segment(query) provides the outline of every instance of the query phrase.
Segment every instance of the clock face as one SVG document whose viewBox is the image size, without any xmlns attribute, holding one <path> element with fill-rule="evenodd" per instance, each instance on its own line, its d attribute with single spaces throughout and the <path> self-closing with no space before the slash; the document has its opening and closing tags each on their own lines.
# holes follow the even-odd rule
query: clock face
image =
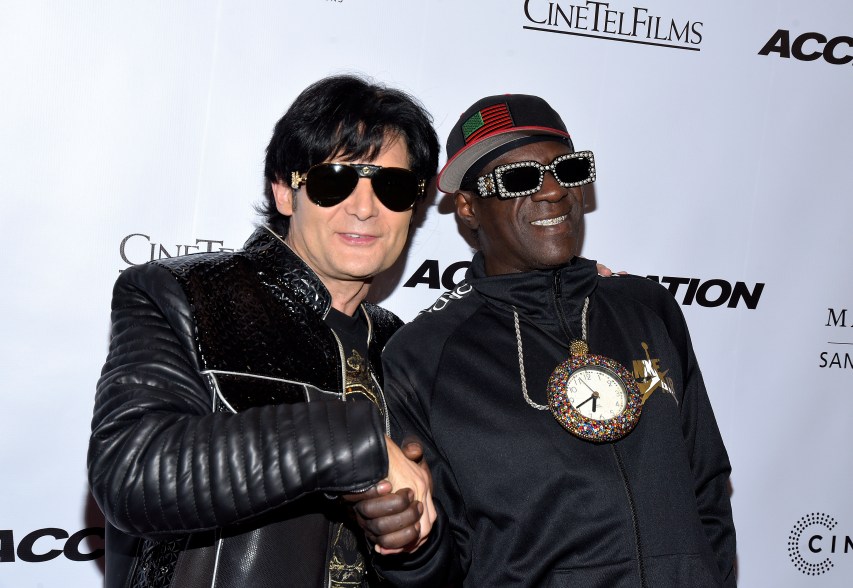
<svg viewBox="0 0 853 588">
<path fill-rule="evenodd" d="M 584 417 L 600 421 L 617 417 L 624 411 L 627 405 L 628 393 L 623 383 L 618 379 L 614 373 L 606 368 L 596 366 L 581 368 L 573 372 L 568 379 L 566 393 L 568 402 Z"/>
<path fill-rule="evenodd" d="M 572 357 L 556 367 L 548 382 L 549 408 L 559 423 L 572 434 L 584 440 L 596 442 L 610 442 L 619 440 L 632 431 L 639 420 L 642 409 L 642 397 L 635 379 L 623 366 L 611 359 L 597 355 L 586 354 Z"/>
</svg>

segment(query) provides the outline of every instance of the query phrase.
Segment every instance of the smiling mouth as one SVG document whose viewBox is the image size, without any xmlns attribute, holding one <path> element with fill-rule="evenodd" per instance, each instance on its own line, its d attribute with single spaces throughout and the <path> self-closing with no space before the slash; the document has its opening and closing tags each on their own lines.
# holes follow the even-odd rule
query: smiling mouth
<svg viewBox="0 0 853 588">
<path fill-rule="evenodd" d="M 532 220 L 530 224 L 538 226 L 551 226 L 559 224 L 563 222 L 568 218 L 568 214 L 566 214 L 561 216 L 549 219 L 534 221 Z"/>
<path fill-rule="evenodd" d="M 356 233 L 338 233 L 341 237 L 351 243 L 363 242 L 366 243 L 371 243 L 376 240 L 377 237 L 373 235 Z"/>
</svg>

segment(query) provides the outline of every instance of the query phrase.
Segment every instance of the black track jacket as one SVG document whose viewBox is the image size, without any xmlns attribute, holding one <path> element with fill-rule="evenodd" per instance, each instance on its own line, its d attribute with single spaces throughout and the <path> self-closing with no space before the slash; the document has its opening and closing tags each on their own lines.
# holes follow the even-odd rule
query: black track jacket
<svg viewBox="0 0 853 588">
<path fill-rule="evenodd" d="M 593 261 L 577 258 L 562 269 L 486 277 L 481 254 L 477 254 L 466 280 L 393 336 L 382 356 L 394 437 L 416 434 L 424 441 L 434 480 L 436 500 L 451 522 L 443 541 L 453 542 L 454 565 L 432 566 L 430 580 L 412 570 L 412 584 L 441 585 L 458 569 L 466 587 L 567 586 L 626 588 L 734 586 L 735 534 L 729 496 L 730 466 L 680 308 L 665 288 L 637 276 L 599 278 Z M 529 406 L 522 394 L 513 307 L 519 312 L 528 390 L 533 403 L 547 404 L 546 384 L 553 368 L 568 357 L 568 339 L 581 337 L 581 306 L 589 296 L 589 352 L 613 358 L 634 374 L 648 395 L 639 424 L 626 438 L 614 443 L 595 444 L 570 435 L 550 413 Z"/>
</svg>

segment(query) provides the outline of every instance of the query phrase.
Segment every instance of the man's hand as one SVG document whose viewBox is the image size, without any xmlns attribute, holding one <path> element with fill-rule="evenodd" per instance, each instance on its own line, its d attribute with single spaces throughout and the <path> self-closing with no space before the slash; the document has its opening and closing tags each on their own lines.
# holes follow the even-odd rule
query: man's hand
<svg viewBox="0 0 853 588">
<path fill-rule="evenodd" d="M 425 509 L 422 503 L 414 500 L 414 492 L 407 487 L 391 493 L 391 484 L 383 480 L 365 494 L 371 494 L 353 505 L 358 524 L 362 527 L 368 540 L 375 544 L 375 550 L 382 555 L 413 550 L 420 546 L 421 518 Z M 351 500 L 352 495 L 348 495 L 345 500 Z"/>
<path fill-rule="evenodd" d="M 393 492 L 408 488 L 414 491 L 414 499 L 422 505 L 421 513 L 418 523 L 419 534 L 417 540 L 414 544 L 409 544 L 404 548 L 386 550 L 380 546 L 378 550 L 381 554 L 396 553 L 404 550 L 410 552 L 414 551 L 424 543 L 436 518 L 436 511 L 432 499 L 432 480 L 428 466 L 423 458 L 423 448 L 419 442 L 412 440 L 404 440 L 402 450 L 387 436 L 386 441 L 389 457 L 389 469 L 387 480 L 391 483 Z"/>
<path fill-rule="evenodd" d="M 416 441 L 405 441 L 401 450 L 391 439 L 386 438 L 389 457 L 389 468 L 388 477 L 363 493 L 345 495 L 344 500 L 353 503 L 357 521 L 364 530 L 368 539 L 376 545 L 376 551 L 381 554 L 389 554 L 414 551 L 425 542 L 436 516 L 431 494 L 432 484 L 429 469 L 424 460 L 422 446 Z"/>
<path fill-rule="evenodd" d="M 599 275 L 605 277 L 617 277 L 620 275 L 626 275 L 627 273 L 626 271 L 614 272 L 609 268 L 603 264 L 597 262 L 597 270 Z"/>
</svg>

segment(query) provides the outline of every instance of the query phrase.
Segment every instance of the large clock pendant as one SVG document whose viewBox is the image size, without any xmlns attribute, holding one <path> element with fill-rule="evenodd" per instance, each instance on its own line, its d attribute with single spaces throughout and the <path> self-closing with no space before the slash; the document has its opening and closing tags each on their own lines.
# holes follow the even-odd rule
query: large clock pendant
<svg viewBox="0 0 853 588">
<path fill-rule="evenodd" d="M 548 401 L 551 412 L 564 428 L 579 438 L 595 442 L 612 442 L 624 437 L 633 430 L 639 420 L 642 408 L 642 397 L 635 379 L 626 368 L 617 362 L 604 356 L 588 354 L 588 347 L 585 342 L 577 340 L 571 342 L 571 357 L 556 367 L 548 382 Z"/>
</svg>

